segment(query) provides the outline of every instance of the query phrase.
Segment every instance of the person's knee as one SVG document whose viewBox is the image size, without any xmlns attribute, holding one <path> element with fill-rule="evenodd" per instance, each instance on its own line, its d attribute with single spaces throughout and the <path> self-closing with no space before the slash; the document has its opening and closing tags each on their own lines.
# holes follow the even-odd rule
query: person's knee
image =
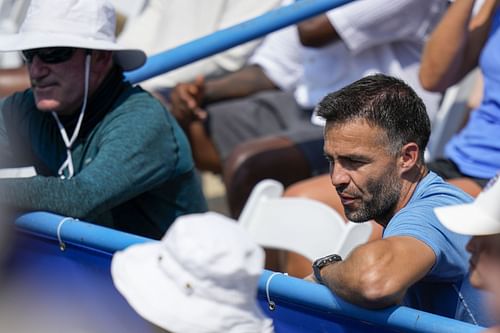
<svg viewBox="0 0 500 333">
<path fill-rule="evenodd" d="M 446 181 L 461 189 L 465 192 L 474 197 L 478 196 L 482 189 L 476 182 L 471 179 L 467 178 L 455 178 L 453 179 L 446 179 Z"/>
</svg>

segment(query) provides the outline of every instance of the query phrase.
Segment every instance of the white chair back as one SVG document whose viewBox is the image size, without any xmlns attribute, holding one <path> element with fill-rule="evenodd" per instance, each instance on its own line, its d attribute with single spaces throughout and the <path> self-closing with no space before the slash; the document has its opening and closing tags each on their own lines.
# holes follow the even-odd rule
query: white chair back
<svg viewBox="0 0 500 333">
<path fill-rule="evenodd" d="M 255 186 L 239 218 L 239 222 L 251 234 L 258 244 L 264 247 L 288 250 L 298 253 L 311 260 L 330 254 L 335 253 L 345 257 L 357 246 L 367 241 L 371 233 L 372 227 L 370 223 L 345 223 L 344 219 L 332 208 L 320 202 L 304 198 L 282 198 L 283 184 L 273 180 L 263 180 Z"/>
<path fill-rule="evenodd" d="M 469 112 L 467 105 L 469 97 L 475 82 L 478 68 L 467 75 L 462 81 L 447 89 L 445 93 L 439 109 L 433 121 L 431 135 L 425 153 L 425 160 L 429 162 L 443 156 L 445 146 L 452 136 L 458 132 Z"/>
</svg>

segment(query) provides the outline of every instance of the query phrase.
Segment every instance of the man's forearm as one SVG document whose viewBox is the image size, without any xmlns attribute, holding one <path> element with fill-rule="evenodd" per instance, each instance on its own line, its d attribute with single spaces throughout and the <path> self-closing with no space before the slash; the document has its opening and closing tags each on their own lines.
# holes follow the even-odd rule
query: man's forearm
<svg viewBox="0 0 500 333">
<path fill-rule="evenodd" d="M 307 47 L 319 48 L 328 44 L 332 42 L 340 40 L 340 37 L 335 29 L 330 22 L 328 17 L 324 14 L 323 14 L 301 22 L 297 26 L 298 33 L 301 44 Z"/>
<path fill-rule="evenodd" d="M 220 78 L 211 80 L 206 82 L 203 103 L 209 103 L 221 100 L 243 97 L 253 94 L 260 91 L 278 89 L 276 85 L 271 81 L 260 67 L 256 65 L 250 65 L 236 72 L 224 76 Z"/>
<path fill-rule="evenodd" d="M 324 283 L 335 295 L 339 296 L 349 302 L 363 307 L 375 309 L 387 307 L 399 303 L 405 292 L 399 292 L 392 294 L 388 294 L 373 281 L 370 281 L 369 272 L 354 265 L 348 261 L 344 261 L 325 267 L 322 271 L 322 278 Z"/>
<path fill-rule="evenodd" d="M 39 210 L 48 211 L 67 216 L 78 218 L 83 218 L 87 217 L 95 206 L 95 199 L 100 196 L 96 192 L 92 195 L 83 193 L 85 190 L 85 186 L 80 186 L 76 180 L 64 180 L 54 177 L 46 177 L 36 176 L 31 178 L 0 179 L 0 205 L 14 208 L 25 211 L 37 211 Z"/>
</svg>

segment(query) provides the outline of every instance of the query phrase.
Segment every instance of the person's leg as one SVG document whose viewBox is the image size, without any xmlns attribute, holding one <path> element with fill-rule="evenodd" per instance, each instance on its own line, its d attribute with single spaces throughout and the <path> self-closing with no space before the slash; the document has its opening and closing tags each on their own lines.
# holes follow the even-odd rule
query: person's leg
<svg viewBox="0 0 500 333">
<path fill-rule="evenodd" d="M 207 133 L 205 125 L 200 121 L 193 121 L 185 131 L 191 145 L 193 157 L 196 166 L 199 170 L 210 171 L 216 173 L 222 173 L 222 164 L 220 155 L 212 139 Z"/>
<path fill-rule="evenodd" d="M 0 69 L 0 98 L 8 96 L 15 92 L 22 91 L 30 87 L 30 81 L 28 73 L 26 66 L 23 66 L 19 68 L 7 69 Z"/>
<path fill-rule="evenodd" d="M 249 141 L 238 146 L 229 157 L 225 163 L 223 175 L 226 188 L 226 194 L 230 211 L 233 218 L 238 218 L 252 190 L 257 183 L 264 179 L 274 179 L 279 181 L 285 186 L 290 185 L 311 175 L 311 171 L 307 162 L 300 150 L 289 139 L 282 137 L 266 137 Z"/>
<path fill-rule="evenodd" d="M 431 162 L 426 163 L 427 167 L 434 172 L 440 176 L 448 182 L 460 188 L 467 193 L 474 197 L 478 195 L 486 184 L 488 179 L 479 178 L 467 176 L 460 171 L 457 166 L 454 162 L 448 159 L 438 159 Z"/>
<path fill-rule="evenodd" d="M 287 129 L 291 123 L 295 122 L 300 110 L 291 94 L 274 90 L 259 93 L 243 98 L 219 102 L 207 105 L 206 109 L 208 116 L 205 121 L 194 121 L 184 128 L 191 144 L 194 159 L 198 169 L 220 173 L 224 162 L 237 146 L 248 141 L 275 134 Z"/>
<path fill-rule="evenodd" d="M 473 180 L 469 178 L 454 178 L 452 179 L 446 179 L 446 181 L 458 187 L 464 191 L 465 192 L 474 197 L 475 197 L 481 192 L 482 188 L 478 183 Z"/>
</svg>

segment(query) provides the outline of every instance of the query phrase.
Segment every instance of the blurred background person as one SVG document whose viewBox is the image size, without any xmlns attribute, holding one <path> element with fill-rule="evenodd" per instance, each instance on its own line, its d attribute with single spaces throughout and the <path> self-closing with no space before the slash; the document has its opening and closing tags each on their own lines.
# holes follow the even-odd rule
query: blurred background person
<svg viewBox="0 0 500 333">
<path fill-rule="evenodd" d="M 471 253 L 470 264 L 470 281 L 473 286 L 488 291 L 490 294 L 488 298 L 491 314 L 498 324 L 500 324 L 500 204 L 500 183 L 498 174 L 484 189 L 478 196 L 474 202 L 470 204 L 456 205 L 436 208 L 435 212 L 440 221 L 449 229 L 457 233 L 473 236 L 465 248 Z M 500 325 L 499 325 L 488 330 L 487 333 L 500 332 Z"/>
</svg>

